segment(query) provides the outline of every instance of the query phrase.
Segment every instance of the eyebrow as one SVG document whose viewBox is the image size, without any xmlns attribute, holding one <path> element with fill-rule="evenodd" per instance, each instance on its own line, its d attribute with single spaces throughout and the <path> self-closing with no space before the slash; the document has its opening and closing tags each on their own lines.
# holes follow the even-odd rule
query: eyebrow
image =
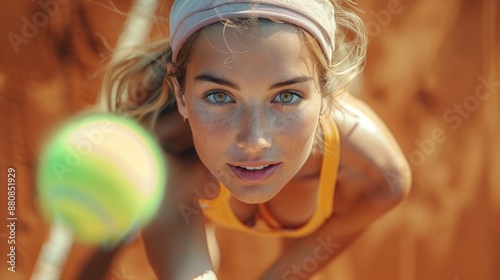
<svg viewBox="0 0 500 280">
<path fill-rule="evenodd" d="M 210 74 L 202 74 L 195 77 L 194 80 L 198 82 L 210 82 L 225 86 L 230 87 L 236 90 L 239 90 L 239 87 L 235 84 L 231 82 L 215 76 Z"/>
<path fill-rule="evenodd" d="M 236 90 L 240 90 L 240 89 L 236 84 L 232 82 L 219 77 L 217 77 L 211 74 L 201 74 L 196 76 L 194 79 L 197 82 L 210 82 L 225 86 L 232 88 Z M 299 76 L 287 80 L 282 82 L 279 82 L 269 87 L 270 90 L 283 87 L 306 82 L 313 80 L 313 78 L 308 76 Z"/>
<path fill-rule="evenodd" d="M 269 89 L 274 89 L 292 85 L 300 83 L 302 83 L 313 80 L 313 78 L 308 76 L 298 76 L 282 82 L 277 83 L 271 86 Z"/>
</svg>

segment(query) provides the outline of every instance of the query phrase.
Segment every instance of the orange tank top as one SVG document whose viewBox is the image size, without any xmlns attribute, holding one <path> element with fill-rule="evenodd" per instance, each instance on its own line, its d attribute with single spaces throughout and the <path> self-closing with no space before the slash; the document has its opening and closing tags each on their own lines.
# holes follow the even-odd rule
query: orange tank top
<svg viewBox="0 0 500 280">
<path fill-rule="evenodd" d="M 319 188 L 317 200 L 317 207 L 314 213 L 308 222 L 304 225 L 298 228 L 289 229 L 281 227 L 279 223 L 272 215 L 265 204 L 259 204 L 257 213 L 254 219 L 254 224 L 249 226 L 241 222 L 236 216 L 232 210 L 229 201 L 231 195 L 227 188 L 220 184 L 220 193 L 215 199 L 209 200 L 199 199 L 200 205 L 205 215 L 216 224 L 223 227 L 231 229 L 240 230 L 248 233 L 266 236 L 285 237 L 302 237 L 310 234 L 318 229 L 333 213 L 333 208 L 334 194 L 339 163 L 340 149 L 340 144 L 339 133 L 334 121 L 329 118 L 324 118 L 320 121 L 323 131 L 324 142 L 323 151 L 323 156 L 319 182 Z"/>
</svg>

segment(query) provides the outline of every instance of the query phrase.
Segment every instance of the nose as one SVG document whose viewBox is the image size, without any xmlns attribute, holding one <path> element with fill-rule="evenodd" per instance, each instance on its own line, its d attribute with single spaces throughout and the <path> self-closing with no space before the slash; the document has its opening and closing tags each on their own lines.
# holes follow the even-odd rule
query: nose
<svg viewBox="0 0 500 280">
<path fill-rule="evenodd" d="M 240 122 L 238 122 L 238 133 L 236 138 L 237 146 L 242 149 L 249 153 L 257 153 L 267 148 L 271 147 L 272 141 L 271 130 L 270 125 L 271 123 L 269 119 L 266 115 L 262 110 L 249 110 L 241 115 Z"/>
</svg>

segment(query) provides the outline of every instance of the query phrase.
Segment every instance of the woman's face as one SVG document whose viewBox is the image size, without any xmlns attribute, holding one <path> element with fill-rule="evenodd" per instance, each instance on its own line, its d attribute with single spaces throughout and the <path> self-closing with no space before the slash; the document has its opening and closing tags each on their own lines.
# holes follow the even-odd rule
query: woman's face
<svg viewBox="0 0 500 280">
<path fill-rule="evenodd" d="M 261 22 L 259 30 L 240 32 L 220 24 L 210 26 L 203 30 L 196 42 L 186 69 L 186 76 L 183 96 L 178 95 L 179 112 L 188 118 L 192 131 L 194 144 L 200 159 L 212 174 L 225 185 L 235 198 L 247 203 L 263 203 L 274 197 L 299 171 L 311 153 L 321 108 L 321 95 L 318 90 L 316 73 L 309 54 L 296 29 L 290 25 Z"/>
</svg>

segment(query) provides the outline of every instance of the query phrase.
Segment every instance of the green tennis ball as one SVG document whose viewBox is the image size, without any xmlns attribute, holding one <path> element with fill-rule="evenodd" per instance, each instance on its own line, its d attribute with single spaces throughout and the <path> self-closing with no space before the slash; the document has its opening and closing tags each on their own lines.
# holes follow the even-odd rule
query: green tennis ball
<svg viewBox="0 0 500 280">
<path fill-rule="evenodd" d="M 127 117 L 104 113 L 81 116 L 67 122 L 46 144 L 40 155 L 37 173 L 37 188 L 41 207 L 48 220 L 64 223 L 73 233 L 75 239 L 85 243 L 109 245 L 116 244 L 133 231 L 145 225 L 158 210 L 162 199 L 166 180 L 166 168 L 161 149 L 152 136 L 135 121 Z"/>
</svg>

